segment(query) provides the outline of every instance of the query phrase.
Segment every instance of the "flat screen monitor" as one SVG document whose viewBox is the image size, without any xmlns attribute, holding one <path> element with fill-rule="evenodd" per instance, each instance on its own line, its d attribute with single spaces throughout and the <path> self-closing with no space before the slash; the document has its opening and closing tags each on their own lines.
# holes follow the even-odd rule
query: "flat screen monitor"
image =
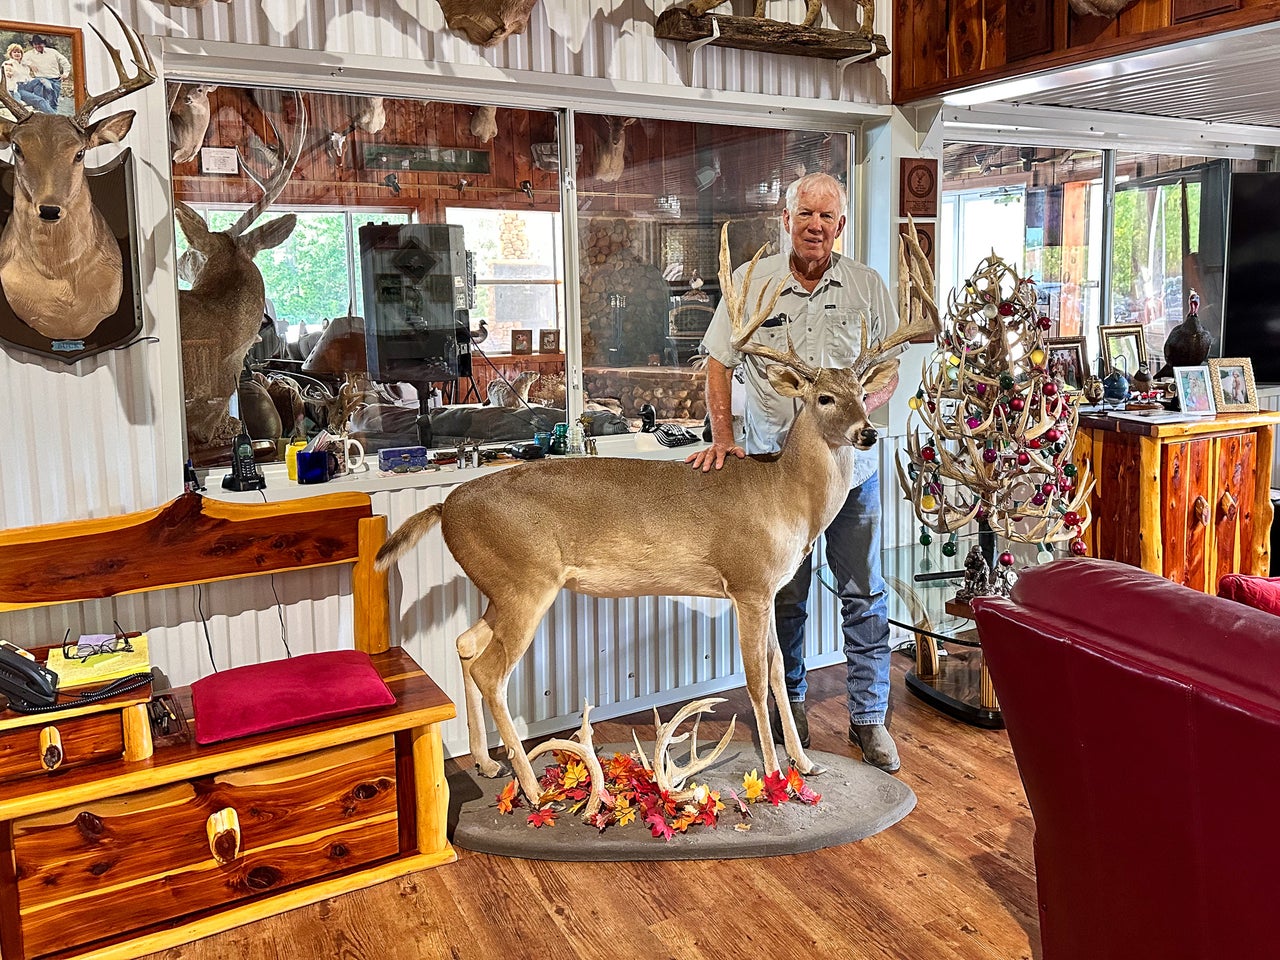
<svg viewBox="0 0 1280 960">
<path fill-rule="evenodd" d="M 359 233 L 368 368 L 371 379 L 383 382 L 400 381 L 419 384 L 470 377 L 470 322 L 468 309 L 466 253 L 462 226 L 439 224 L 382 224 L 361 226 Z"/>
<path fill-rule="evenodd" d="M 1237 173 L 1232 176 L 1222 357 L 1251 357 L 1256 380 L 1260 383 L 1280 383 L 1280 286 L 1276 283 L 1280 272 L 1280 173 Z"/>
</svg>

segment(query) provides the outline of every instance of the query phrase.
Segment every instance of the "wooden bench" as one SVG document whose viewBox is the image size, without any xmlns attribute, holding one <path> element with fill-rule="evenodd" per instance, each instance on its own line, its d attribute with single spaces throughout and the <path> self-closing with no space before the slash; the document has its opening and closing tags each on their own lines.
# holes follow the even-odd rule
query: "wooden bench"
<svg viewBox="0 0 1280 960">
<path fill-rule="evenodd" d="M 456 859 L 445 835 L 448 801 L 439 724 L 455 716 L 454 705 L 406 653 L 389 645 L 387 578 L 373 569 L 373 556 L 386 538 L 386 523 L 363 494 L 343 493 L 280 504 L 228 504 L 188 494 L 155 511 L 0 532 L 0 611 L 340 564 L 352 564 L 355 647 L 368 653 L 398 701 L 392 707 L 207 746 L 152 740 L 145 696 L 127 694 L 107 703 L 44 715 L 0 714 L 0 957 L 9 960 L 55 957 L 131 958 L 186 942 L 279 912 Z M 240 849 L 234 857 L 214 857 L 213 839 L 229 808 L 239 821 Z M 62 762 L 52 771 L 41 767 L 40 732 L 54 726 L 62 745 Z"/>
</svg>

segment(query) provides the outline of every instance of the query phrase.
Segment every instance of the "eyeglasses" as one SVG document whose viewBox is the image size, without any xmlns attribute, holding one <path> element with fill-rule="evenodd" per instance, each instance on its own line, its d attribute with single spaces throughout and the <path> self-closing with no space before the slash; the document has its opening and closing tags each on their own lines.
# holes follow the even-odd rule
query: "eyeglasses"
<svg viewBox="0 0 1280 960">
<path fill-rule="evenodd" d="M 113 636 L 104 636 L 99 639 L 81 639 L 74 643 L 70 641 L 70 628 L 67 629 L 62 646 L 62 653 L 65 660 L 79 659 L 82 663 L 90 658 L 101 654 L 133 652 L 132 638 L 140 636 L 140 632 L 125 632 L 118 623 L 114 623 L 118 632 Z"/>
</svg>

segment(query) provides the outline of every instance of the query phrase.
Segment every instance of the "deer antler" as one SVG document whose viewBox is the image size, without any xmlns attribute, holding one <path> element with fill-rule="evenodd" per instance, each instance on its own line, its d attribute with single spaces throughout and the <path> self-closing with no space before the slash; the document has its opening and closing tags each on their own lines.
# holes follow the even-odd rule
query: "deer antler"
<svg viewBox="0 0 1280 960">
<path fill-rule="evenodd" d="M 755 308 L 749 320 L 744 319 L 753 272 L 766 249 L 763 245 L 751 260 L 743 278 L 742 289 L 738 290 L 733 282 L 733 271 L 728 244 L 729 221 L 722 226 L 719 275 L 722 289 L 733 330 L 732 343 L 736 350 L 780 363 L 793 369 L 809 380 L 816 379 L 820 369 L 806 363 L 793 349 L 788 331 L 788 350 L 784 352 L 751 341 L 751 338 L 772 312 L 785 286 L 784 282 L 778 282 L 767 305 L 763 302 L 770 285 L 762 287 L 756 299 Z"/>
<path fill-rule="evenodd" d="M 712 764 L 726 749 L 735 730 L 736 716 L 731 719 L 728 731 L 709 755 L 699 758 L 697 754 L 697 737 L 700 714 L 712 714 L 715 704 L 725 702 L 724 698 L 712 697 L 692 702 L 680 709 L 667 723 L 657 725 L 657 729 L 652 768 L 656 785 L 674 800 L 681 801 L 692 798 L 693 790 L 682 791 L 681 788 L 689 778 Z M 689 763 L 684 766 L 674 763 L 668 753 L 670 746 L 690 738 L 690 734 L 674 735 L 680 724 L 690 716 L 695 716 L 690 745 Z"/>
<path fill-rule="evenodd" d="M 580 728 L 575 734 L 580 742 L 558 738 L 553 738 L 543 742 L 528 753 L 530 763 L 536 757 L 549 752 L 560 751 L 569 753 L 581 759 L 589 774 L 591 786 L 590 793 L 581 818 L 587 820 L 595 816 L 603 803 L 605 786 L 605 777 L 592 740 L 592 728 L 589 722 L 589 714 L 592 708 L 590 704 L 584 701 L 583 719 Z M 529 798 L 532 803 L 537 804 L 540 798 Z"/>
<path fill-rule="evenodd" d="M 34 109 L 20 101 L 7 91 L 7 84 L 0 82 L 0 103 L 13 115 L 16 122 L 20 123 L 32 115 Z"/>
<path fill-rule="evenodd" d="M 108 10 L 120 26 L 129 45 L 137 73 L 130 78 L 123 64 L 119 49 L 107 42 L 93 23 L 89 26 L 106 47 L 115 69 L 119 81 L 116 87 L 102 93 L 88 97 L 73 118 L 73 122 L 81 131 L 85 129 L 93 113 L 101 107 L 149 85 L 157 79 L 157 72 L 152 58 L 141 38 L 131 27 L 126 24 L 114 8 L 107 6 Z"/>
<path fill-rule="evenodd" d="M 933 297 L 934 275 L 927 258 L 920 246 L 915 230 L 914 221 L 908 216 L 908 230 L 900 235 L 899 254 L 899 325 L 893 334 L 874 344 L 869 344 L 865 320 L 863 326 L 862 351 L 851 368 L 859 378 L 876 363 L 886 358 L 915 338 L 927 335 L 933 337 L 941 330 L 939 309 Z"/>
<path fill-rule="evenodd" d="M 293 91 L 296 108 L 296 121 L 282 134 L 271 111 L 264 108 L 263 112 L 279 146 L 279 165 L 264 181 L 242 160 L 242 166 L 246 174 L 262 192 L 262 196 L 236 220 L 227 232 L 234 237 L 238 237 L 251 227 L 256 220 L 283 192 L 301 156 L 306 138 L 307 116 L 304 102 L 300 91 Z"/>
</svg>

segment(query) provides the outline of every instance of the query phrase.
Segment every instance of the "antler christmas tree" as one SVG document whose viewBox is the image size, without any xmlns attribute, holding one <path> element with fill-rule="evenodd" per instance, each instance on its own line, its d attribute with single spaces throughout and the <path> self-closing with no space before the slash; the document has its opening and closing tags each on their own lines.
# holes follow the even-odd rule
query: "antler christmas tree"
<svg viewBox="0 0 1280 960">
<path fill-rule="evenodd" d="M 932 357 L 925 363 L 920 390 L 908 401 L 911 409 L 905 455 L 897 462 L 900 484 L 922 525 L 939 533 L 958 531 L 977 519 L 1011 540 L 1039 543 L 1070 541 L 1073 552 L 1084 553 L 1085 545 L 1080 536 L 1089 519 L 1083 506 L 1093 486 L 1087 463 L 1082 470 L 1071 460 L 1077 428 L 1077 398 L 1047 372 L 1043 337 L 1051 322 L 1037 313 L 1034 281 L 1025 278 L 993 252 L 948 300 L 948 315 Z"/>
</svg>

